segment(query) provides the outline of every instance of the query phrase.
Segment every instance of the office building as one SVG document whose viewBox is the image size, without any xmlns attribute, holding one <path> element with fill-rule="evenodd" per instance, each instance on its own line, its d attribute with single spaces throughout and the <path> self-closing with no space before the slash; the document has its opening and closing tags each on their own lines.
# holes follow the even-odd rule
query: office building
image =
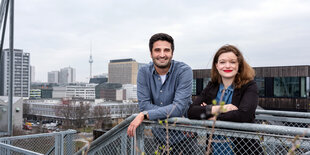
<svg viewBox="0 0 310 155">
<path fill-rule="evenodd" d="M 124 83 L 123 88 L 125 91 L 126 92 L 125 99 L 128 100 L 136 102 L 138 101 L 137 96 L 137 85 L 129 84 L 125 84 Z"/>
<path fill-rule="evenodd" d="M 85 113 L 88 114 L 86 118 L 89 122 L 93 122 L 97 119 L 101 119 L 103 117 L 107 117 L 111 119 L 120 118 L 125 118 L 133 114 L 138 112 L 138 103 L 128 102 L 102 101 L 97 102 L 94 100 L 88 100 L 84 99 L 84 100 L 79 99 L 67 98 L 65 99 L 51 99 L 29 100 L 24 100 L 23 104 L 25 109 L 25 118 L 33 120 L 58 120 L 62 122 L 66 120 L 66 117 L 63 110 L 64 108 L 68 108 L 72 109 L 67 113 L 73 113 L 69 116 L 71 116 L 70 120 L 74 122 L 78 120 L 79 115 L 76 111 L 80 105 L 82 103 L 90 106 Z M 69 104 L 71 106 L 64 106 Z M 1 103 L 0 105 L 0 111 L 1 109 Z"/>
<path fill-rule="evenodd" d="M 74 68 L 70 67 L 68 67 L 60 69 L 59 76 L 59 83 L 63 84 L 74 83 L 75 83 L 76 79 L 76 72 Z"/>
<path fill-rule="evenodd" d="M 108 69 L 108 75 L 109 77 L 108 82 L 111 83 L 132 84 L 134 84 L 136 85 L 138 69 L 140 68 L 138 67 L 145 64 L 140 64 L 133 59 L 129 58 L 130 59 L 122 59 L 110 60 L 109 66 Z"/>
<path fill-rule="evenodd" d="M 23 50 L 19 49 L 14 49 L 13 52 L 13 57 L 14 55 L 13 62 L 13 67 L 14 65 L 13 72 L 13 96 L 20 97 L 29 97 L 30 87 L 30 54 L 28 53 L 23 52 Z M 0 95 L 7 96 L 8 96 L 9 92 L 10 76 L 10 50 L 8 49 L 4 49 L 3 52 L 3 59 L 1 60 L 0 71 Z"/>
<path fill-rule="evenodd" d="M 78 85 L 70 85 L 66 86 L 66 97 L 78 98 L 89 99 L 95 99 L 95 86 L 98 84 L 80 84 Z"/>
<path fill-rule="evenodd" d="M 59 99 L 67 97 L 66 96 L 66 87 L 62 86 L 54 86 L 51 91 L 52 93 L 51 98 L 58 98 Z"/>
<path fill-rule="evenodd" d="M 97 75 L 99 76 L 95 76 L 91 78 L 90 79 L 89 83 L 99 84 L 108 82 L 108 78 L 107 75 Z"/>
<path fill-rule="evenodd" d="M 30 95 L 29 99 L 40 99 L 41 97 L 41 89 L 31 89 L 30 91 Z"/>
<path fill-rule="evenodd" d="M 97 99 L 101 98 L 106 100 L 107 101 L 121 101 L 125 99 L 126 92 L 122 88 L 122 84 L 118 83 L 103 83 L 98 85 L 97 85 L 95 89 L 96 91 L 96 97 Z"/>
<path fill-rule="evenodd" d="M 52 72 L 48 72 L 48 83 L 59 83 L 59 71 L 50 71 Z"/>
<path fill-rule="evenodd" d="M 35 82 L 35 67 L 34 66 L 30 66 L 30 78 L 31 80 L 30 81 L 31 83 Z"/>
</svg>

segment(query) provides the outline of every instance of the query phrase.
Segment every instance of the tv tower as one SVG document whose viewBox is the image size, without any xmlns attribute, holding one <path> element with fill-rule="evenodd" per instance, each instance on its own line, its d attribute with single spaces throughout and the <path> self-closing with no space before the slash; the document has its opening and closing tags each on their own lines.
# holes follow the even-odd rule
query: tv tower
<svg viewBox="0 0 310 155">
<path fill-rule="evenodd" d="M 90 55 L 89 59 L 90 67 L 90 78 L 92 78 L 92 65 L 93 61 L 92 56 L 92 44 L 91 42 L 90 49 Z"/>
</svg>

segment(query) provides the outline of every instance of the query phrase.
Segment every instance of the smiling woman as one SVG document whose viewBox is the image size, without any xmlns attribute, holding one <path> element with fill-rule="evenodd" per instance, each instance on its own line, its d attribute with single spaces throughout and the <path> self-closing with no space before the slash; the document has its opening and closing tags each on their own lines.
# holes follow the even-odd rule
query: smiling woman
<svg viewBox="0 0 310 155">
<path fill-rule="evenodd" d="M 257 88 L 256 84 L 254 80 L 255 73 L 251 66 L 250 67 L 244 59 L 242 54 L 235 46 L 229 45 L 225 45 L 218 50 L 215 55 L 213 59 L 213 63 L 211 71 L 211 80 L 206 87 L 190 107 L 188 113 L 188 118 L 199 119 L 214 119 L 213 115 L 219 111 L 221 105 L 212 105 L 212 100 L 216 100 L 216 103 L 223 101 L 225 102 L 224 109 L 225 107 L 226 111 L 220 114 L 217 119 L 222 120 L 228 121 L 243 122 L 253 122 L 255 117 L 255 110 L 257 106 L 258 102 L 258 97 Z"/>
<path fill-rule="evenodd" d="M 206 87 L 190 106 L 188 113 L 188 117 L 191 119 L 201 119 L 218 120 L 238 122 L 247 122 L 249 123 L 254 122 L 255 116 L 255 112 L 258 102 L 257 84 L 254 80 L 255 73 L 251 66 L 250 67 L 244 59 L 242 54 L 235 46 L 229 45 L 224 45 L 215 54 L 211 71 L 211 80 Z M 253 152 L 249 154 L 259 154 L 261 148 L 257 146 L 255 141 L 251 142 L 250 143 L 254 144 L 247 149 L 251 150 L 256 150 L 251 147 L 255 147 L 258 152 Z M 235 152 L 239 152 L 238 147 L 239 143 L 235 140 L 232 140 L 235 147 L 233 148 Z M 218 104 L 222 102 L 226 103 L 223 105 L 224 111 L 220 110 L 221 106 Z M 229 147 L 225 150 L 229 150 L 224 154 L 229 154 L 233 152 Z M 215 106 L 211 103 L 215 100 L 217 104 Z M 219 136 L 213 138 L 223 139 L 223 137 Z M 212 151 L 216 153 L 216 148 Z M 214 144 L 215 148 L 217 144 Z"/>
</svg>

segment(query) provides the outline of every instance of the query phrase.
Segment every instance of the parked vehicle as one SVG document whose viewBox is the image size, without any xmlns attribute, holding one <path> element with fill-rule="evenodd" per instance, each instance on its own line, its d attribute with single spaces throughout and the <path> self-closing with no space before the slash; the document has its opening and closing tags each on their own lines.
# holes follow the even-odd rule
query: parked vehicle
<svg viewBox="0 0 310 155">
<path fill-rule="evenodd" d="M 29 122 L 26 122 L 25 125 L 27 125 L 31 127 L 32 125 L 33 127 L 33 123 Z"/>
<path fill-rule="evenodd" d="M 26 130 L 32 130 L 32 127 L 29 125 L 25 125 L 27 124 L 23 125 L 23 129 Z"/>
</svg>

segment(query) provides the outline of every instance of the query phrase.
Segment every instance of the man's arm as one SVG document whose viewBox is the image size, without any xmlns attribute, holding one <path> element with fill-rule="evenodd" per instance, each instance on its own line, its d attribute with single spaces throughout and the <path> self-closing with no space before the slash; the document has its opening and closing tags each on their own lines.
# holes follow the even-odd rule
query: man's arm
<svg viewBox="0 0 310 155">
<path fill-rule="evenodd" d="M 177 80 L 177 87 L 175 91 L 175 95 L 172 103 L 166 106 L 160 107 L 158 107 L 155 109 L 148 110 L 149 118 L 151 120 L 163 119 L 169 117 L 179 117 L 184 116 L 191 102 L 192 84 L 192 80 L 193 75 L 192 71 L 190 67 L 186 66 L 186 69 L 182 72 L 180 74 L 175 80 Z"/>
<path fill-rule="evenodd" d="M 160 107 L 151 103 L 151 91 L 147 81 L 148 79 L 146 71 L 147 71 L 146 68 L 142 68 L 138 70 L 137 85 L 137 92 L 139 103 L 138 101 L 139 105 L 140 112 L 136 117 L 130 124 L 127 130 L 127 135 L 131 137 L 133 137 L 135 133 L 137 127 L 141 124 L 144 119 L 144 115 L 142 112 L 142 111 L 146 111 L 152 109 L 156 109 Z M 149 115 L 147 115 L 147 118 L 149 118 Z"/>
</svg>

